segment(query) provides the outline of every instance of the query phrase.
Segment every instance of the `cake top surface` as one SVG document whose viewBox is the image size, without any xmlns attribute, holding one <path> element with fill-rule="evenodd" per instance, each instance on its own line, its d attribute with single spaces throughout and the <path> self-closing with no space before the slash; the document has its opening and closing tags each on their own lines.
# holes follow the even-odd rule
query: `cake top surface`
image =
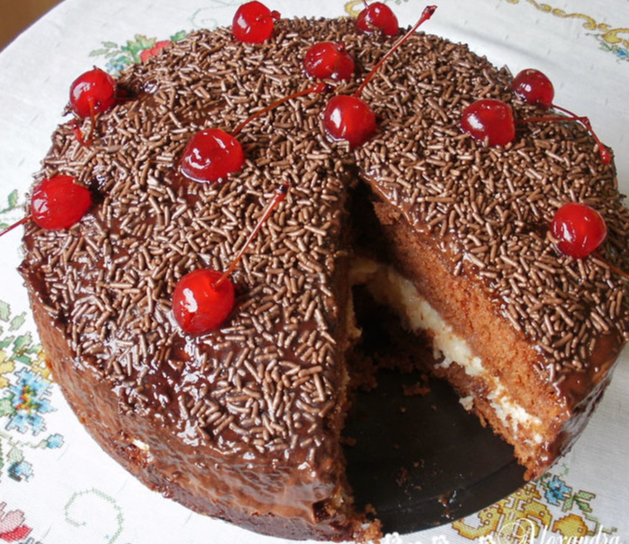
<svg viewBox="0 0 629 544">
<path fill-rule="evenodd" d="M 357 33 L 353 20 L 340 19 L 327 21 L 281 20 L 271 41 L 258 46 L 236 43 L 227 29 L 196 32 L 144 64 L 122 73 L 119 84 L 130 92 L 130 98 L 99 117 L 94 146 L 80 146 L 69 123 L 58 128 L 38 179 L 60 173 L 72 175 L 100 196 L 95 208 L 69 231 L 44 231 L 28 225 L 23 272 L 37 287 L 52 315 L 64 326 L 76 355 L 75 363 L 109 380 L 124 409 L 153 414 L 191 444 L 210 443 L 235 454 L 295 455 L 295 461 L 314 458 L 343 377 L 335 363 L 340 354 L 335 329 L 345 310 L 337 305 L 336 278 L 338 258 L 344 255 L 343 211 L 346 188 L 358 165 L 364 176 L 376 179 L 383 196 L 400 205 L 415 228 L 429 229 L 454 242 L 460 271 L 477 275 L 490 284 L 506 317 L 538 344 L 549 362 L 550 380 L 590 365 L 590 341 L 607 332 L 624 335 L 629 325 L 624 283 L 597 257 L 576 262 L 559 254 L 545 232 L 554 210 L 566 200 L 585 201 L 600 210 L 608 223 L 610 242 L 600 251 L 606 259 L 628 270 L 625 253 L 629 217 L 617 193 L 613 167 L 601 164 L 589 136 L 573 123 L 532 126 L 520 129 L 515 143 L 506 149 L 486 148 L 461 133 L 458 123 L 463 106 L 480 97 L 497 97 L 513 104 L 517 117 L 533 110 L 515 102 L 507 88 L 511 77 L 461 46 L 420 33 L 412 38 L 390 60 L 363 93 L 381 121 L 375 137 L 352 154 L 344 144 L 329 143 L 320 125 L 326 98 L 316 94 L 296 99 L 251 123 L 239 136 L 247 158 L 244 169 L 220 184 L 197 184 L 178 175 L 179 158 L 189 138 L 204 127 L 232 130 L 252 112 L 311 84 L 303 72 L 302 55 L 316 41 L 342 41 L 357 63 L 356 79 L 334 92 L 350 94 L 393 41 Z M 257 237 L 233 278 L 240 293 L 234 314 L 220 330 L 198 338 L 182 335 L 171 315 L 171 296 L 178 278 L 199 266 L 224 270 L 242 245 L 277 186 L 289 181 L 289 195 Z"/>
</svg>

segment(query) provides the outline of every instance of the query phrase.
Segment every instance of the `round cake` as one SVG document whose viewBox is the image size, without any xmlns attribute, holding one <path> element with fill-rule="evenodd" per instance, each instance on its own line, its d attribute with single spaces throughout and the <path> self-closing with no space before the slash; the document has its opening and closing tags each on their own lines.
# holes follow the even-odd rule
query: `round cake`
<svg viewBox="0 0 629 544">
<path fill-rule="evenodd" d="M 341 42 L 357 64 L 351 80 L 334 84 L 333 95 L 352 94 L 397 38 L 360 32 L 351 18 L 331 20 L 278 20 L 272 38 L 255 45 L 235 40 L 230 28 L 195 32 L 142 64 L 124 70 L 116 82 L 126 97 L 97 116 L 91 144 L 77 140 L 76 120 L 59 126 L 36 182 L 63 173 L 91 190 L 94 203 L 83 219 L 67 230 L 46 230 L 31 222 L 26 227 L 22 268 L 38 329 L 55 378 L 81 422 L 106 451 L 146 485 L 192 509 L 267 534 L 297 539 L 366 540 L 381 535 L 378 520 L 354 509 L 345 476 L 341 439 L 352 377 L 345 358 L 359 334 L 353 325 L 352 283 L 364 282 L 375 298 L 398 309 L 408 327 L 429 337 L 438 356 L 429 370 L 448 379 L 460 393 L 462 402 L 512 445 L 531 478 L 540 475 L 578 436 L 608 381 L 629 329 L 629 308 L 624 280 L 613 268 L 628 270 L 629 215 L 618 193 L 613 164 L 604 164 L 589 131 L 574 121 L 519 125 L 514 142 L 502 147 L 487 147 L 459 129 L 464 108 L 479 98 L 495 98 L 510 104 L 516 118 L 540 117 L 541 108 L 520 102 L 510 89 L 511 76 L 457 43 L 416 32 L 390 58 L 362 93 L 379 120 L 375 134 L 361 147 L 329 139 L 322 123 L 328 95 L 313 92 L 293 99 L 249 122 L 238 135 L 246 159 L 242 169 L 215 183 L 199 183 L 181 174 L 181 157 L 190 139 L 202 129 L 219 128 L 229 133 L 256 111 L 313 85 L 303 68 L 304 53 L 316 42 Z M 172 299 L 178 280 L 195 269 L 227 270 L 279 187 L 288 183 L 287 197 L 262 228 L 232 275 L 237 303 L 226 322 L 202 336 L 184 333 L 173 316 Z M 591 256 L 578 260 L 560 253 L 548 228 L 555 212 L 563 203 L 584 202 L 600 211 L 608 227 L 607 241 Z M 356 186 L 368 186 L 377 232 L 370 245 L 355 245 L 365 218 L 351 214 L 351 199 L 365 198 Z"/>
</svg>

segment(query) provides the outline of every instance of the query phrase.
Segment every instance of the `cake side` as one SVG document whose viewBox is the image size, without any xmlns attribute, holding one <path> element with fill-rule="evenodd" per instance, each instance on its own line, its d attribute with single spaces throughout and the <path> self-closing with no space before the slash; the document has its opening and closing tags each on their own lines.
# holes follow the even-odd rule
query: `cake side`
<svg viewBox="0 0 629 544">
<path fill-rule="evenodd" d="M 48 312 L 31 290 L 31 300 L 34 314 L 55 380 L 60 386 L 69 404 L 85 428 L 108 454 L 149 488 L 197 512 L 229 521 L 256 532 L 300 540 L 307 537 L 350 540 L 360 533 L 359 527 L 341 515 L 327 516 L 324 511 L 317 512 L 315 505 L 319 504 L 323 509 L 325 499 L 335 494 L 334 483 L 326 480 L 324 464 L 321 473 L 310 473 L 276 463 L 265 463 L 252 458 L 247 461 L 217 455 L 216 450 L 206 445 L 183 445 L 174 434 L 169 433 L 169 427 L 153 419 L 137 417 L 132 413 L 121 413 L 107 383 L 88 370 L 77 370 L 74 364 L 75 359 L 62 329 L 52 322 Z M 331 459 L 333 454 L 320 449 L 321 459 Z"/>
</svg>

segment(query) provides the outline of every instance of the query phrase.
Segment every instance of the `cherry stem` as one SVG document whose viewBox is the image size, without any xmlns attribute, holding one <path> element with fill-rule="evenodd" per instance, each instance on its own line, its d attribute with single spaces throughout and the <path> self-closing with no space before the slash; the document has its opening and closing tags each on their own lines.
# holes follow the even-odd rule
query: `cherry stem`
<svg viewBox="0 0 629 544">
<path fill-rule="evenodd" d="M 28 215 L 0 232 L 0 237 L 1 237 L 12 230 L 24 224 L 31 219 L 31 215 Z"/>
<path fill-rule="evenodd" d="M 408 38 L 416 31 L 418 27 L 432 17 L 438 6 L 431 5 L 433 6 L 428 6 L 424 9 L 420 18 L 416 24 L 403 36 L 399 39 L 387 53 L 383 56 L 366 77 L 360 86 L 354 94 L 354 98 L 359 98 L 367 84 L 369 83 L 379 69 Z"/>
<path fill-rule="evenodd" d="M 93 138 L 95 130 L 96 117 L 94 105 L 94 100 L 90 98 L 88 100 L 90 111 L 90 120 L 91 118 L 90 128 L 87 139 L 84 145 L 89 146 L 93 144 Z"/>
<path fill-rule="evenodd" d="M 324 93 L 327 89 L 327 85 L 324 83 L 317 83 L 311 87 L 276 101 L 250 116 L 244 121 L 238 125 L 232 133 L 232 137 L 236 137 L 248 123 L 290 100 L 296 98 L 312 93 Z"/>
<path fill-rule="evenodd" d="M 77 120 L 76 119 L 72 121 L 71 121 L 70 125 L 73 132 L 76 138 L 80 145 L 85 145 L 85 141 L 84 141 L 82 133 Z"/>
<path fill-rule="evenodd" d="M 602 262 L 607 266 L 614 272 L 629 282 L 629 275 L 621 269 L 603 257 L 600 253 L 596 251 L 593 254 L 596 258 Z"/>
<path fill-rule="evenodd" d="M 571 111 L 564 108 L 553 103 L 550 107 L 563 113 L 570 117 L 577 118 L 581 119 L 581 118 Z"/>
<path fill-rule="evenodd" d="M 90 112 L 90 120 L 91 118 L 90 129 L 86 140 L 81 130 L 79 123 L 76 119 L 71 122 L 71 127 L 74 134 L 77 140 L 81 146 L 89 146 L 93 144 L 93 138 L 94 130 L 96 119 L 96 115 L 94 107 L 94 103 L 93 99 L 88 99 L 88 101 Z"/>
<path fill-rule="evenodd" d="M 289 183 L 285 183 L 276 190 L 272 199 L 267 205 L 261 217 L 249 236 L 245 243 L 232 262 L 230 266 L 216 282 L 213 287 L 217 290 L 224 281 L 226 281 L 235 269 L 252 241 L 259 231 L 278 205 L 285 199 L 288 191 Z"/>
<path fill-rule="evenodd" d="M 611 161 L 611 154 L 605 147 L 593 129 L 589 118 L 585 116 L 578 116 L 569 110 L 551 103 L 551 108 L 567 115 L 567 117 L 556 116 L 525 119 L 516 121 L 517 124 L 523 124 L 531 122 L 559 122 L 571 120 L 581 123 L 594 139 L 598 149 L 601 160 L 604 164 L 609 164 Z"/>
</svg>

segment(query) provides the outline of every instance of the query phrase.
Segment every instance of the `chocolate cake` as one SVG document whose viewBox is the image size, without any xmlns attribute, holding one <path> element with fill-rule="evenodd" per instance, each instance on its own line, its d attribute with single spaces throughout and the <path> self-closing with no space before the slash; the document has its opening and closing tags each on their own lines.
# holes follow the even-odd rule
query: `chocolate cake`
<svg viewBox="0 0 629 544">
<path fill-rule="evenodd" d="M 579 433 L 611 375 L 614 360 L 625 341 L 629 323 L 625 286 L 608 262 L 629 270 L 626 253 L 629 217 L 618 195 L 613 165 L 602 165 L 589 133 L 573 122 L 528 126 L 518 130 L 516 142 L 504 148 L 489 148 L 462 133 L 458 125 L 463 107 L 479 97 L 498 97 L 511 104 L 518 117 L 534 114 L 534 108 L 517 102 L 509 90 L 510 76 L 458 44 L 416 33 L 389 61 L 363 94 L 380 118 L 377 133 L 362 148 L 328 140 L 321 124 L 327 97 L 316 93 L 297 98 L 251 122 L 239 135 L 247 159 L 241 171 L 218 183 L 198 183 L 181 176 L 178 163 L 188 140 L 201 129 L 216 127 L 230 132 L 257 109 L 310 86 L 301 64 L 306 49 L 316 41 L 342 41 L 356 62 L 356 75 L 333 92 L 349 94 L 393 44 L 393 38 L 358 33 L 353 20 L 278 20 L 272 40 L 262 44 L 236 43 L 229 29 L 195 32 L 148 61 L 125 70 L 117 81 L 128 97 L 97 117 L 93 144 L 81 146 L 71 121 L 58 128 L 37 180 L 60 174 L 73 176 L 95 194 L 95 203 L 84 218 L 69 230 L 46 230 L 27 224 L 22 269 L 41 339 L 55 377 L 81 422 L 109 454 L 148 486 L 190 508 L 266 534 L 298 539 L 361 540 L 379 537 L 379 524 L 353 509 L 340 443 L 351 378 L 344 360 L 359 332 L 352 323 L 351 282 L 365 281 L 375 297 L 398 307 L 411 328 L 424 328 L 440 356 L 431 371 L 452 381 L 465 403 L 515 447 L 530 476 L 540 475 Z M 221 328 L 201 336 L 185 335 L 170 311 L 176 281 L 195 268 L 225 269 L 243 244 L 276 188 L 289 182 L 288 197 L 262 229 L 232 277 L 238 293 L 235 310 Z M 596 206 L 606 219 L 610 238 L 598 255 L 577 261 L 559 254 L 547 232 L 552 213 L 562 202 L 576 199 Z M 370 185 L 382 243 L 356 249 L 351 242 L 362 221 L 349 215 L 352 186 Z"/>
</svg>

